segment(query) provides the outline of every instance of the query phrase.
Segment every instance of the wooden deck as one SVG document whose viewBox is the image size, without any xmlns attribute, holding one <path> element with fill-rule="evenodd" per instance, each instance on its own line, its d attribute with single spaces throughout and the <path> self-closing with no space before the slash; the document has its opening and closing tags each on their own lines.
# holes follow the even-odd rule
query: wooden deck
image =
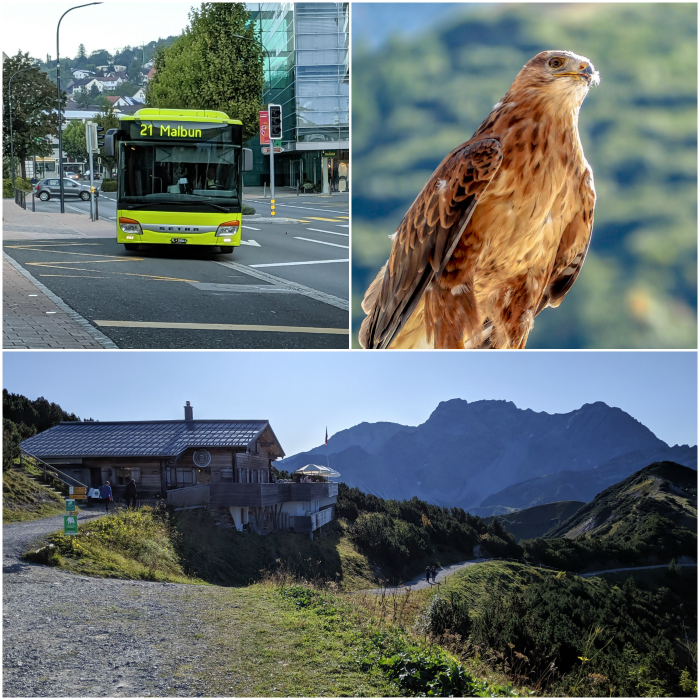
<svg viewBox="0 0 700 700">
<path fill-rule="evenodd" d="M 338 483 L 313 483 L 305 484 L 283 483 L 264 484 L 246 483 L 232 483 L 230 484 L 210 484 L 210 504 L 214 507 L 265 507 L 292 501 L 307 501 L 335 496 L 338 492 Z"/>
<path fill-rule="evenodd" d="M 295 533 L 307 533 L 312 532 L 333 519 L 334 507 L 330 507 L 323 510 L 304 516 L 295 516 L 293 525 Z"/>
</svg>

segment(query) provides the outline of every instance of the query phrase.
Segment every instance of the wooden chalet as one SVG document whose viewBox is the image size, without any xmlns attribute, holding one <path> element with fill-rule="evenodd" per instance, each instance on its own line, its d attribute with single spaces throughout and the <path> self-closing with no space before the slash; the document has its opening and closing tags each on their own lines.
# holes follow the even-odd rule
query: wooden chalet
<svg viewBox="0 0 700 700">
<path fill-rule="evenodd" d="M 22 451 L 55 469 L 67 482 L 92 488 L 109 481 L 116 499 L 121 498 L 125 486 L 131 479 L 135 479 L 139 499 L 162 498 L 175 508 L 209 507 L 225 510 L 230 521 L 238 530 L 248 529 L 261 533 L 282 529 L 312 533 L 333 518 L 338 486 L 334 483 L 276 483 L 272 467 L 274 460 L 284 457 L 284 452 L 267 420 L 194 420 L 192 406 L 186 402 L 184 420 L 175 421 L 81 422 L 63 422 L 22 442 Z"/>
</svg>

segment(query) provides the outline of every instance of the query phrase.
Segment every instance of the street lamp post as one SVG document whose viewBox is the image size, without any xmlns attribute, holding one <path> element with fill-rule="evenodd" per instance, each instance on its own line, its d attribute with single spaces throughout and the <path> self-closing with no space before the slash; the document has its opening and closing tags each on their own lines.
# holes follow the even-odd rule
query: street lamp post
<svg viewBox="0 0 700 700">
<path fill-rule="evenodd" d="M 25 68 L 15 72 L 9 79 L 8 84 L 9 110 L 10 133 L 11 151 L 11 175 L 13 190 L 15 185 L 15 167 L 14 156 L 13 137 L 12 114 L 11 82 L 14 77 L 20 73 L 33 69 L 33 65 L 32 67 Z"/>
<path fill-rule="evenodd" d="M 58 136 L 59 166 L 58 170 L 60 193 L 60 212 L 65 214 L 64 197 L 63 164 L 62 149 L 62 125 L 61 102 L 60 67 L 59 44 L 59 35 L 60 25 L 63 18 L 70 11 L 91 5 L 102 4 L 102 2 L 92 2 L 72 7 L 62 14 L 58 22 L 56 36 L 56 50 L 57 57 L 56 61 L 57 77 L 58 103 Z"/>
</svg>

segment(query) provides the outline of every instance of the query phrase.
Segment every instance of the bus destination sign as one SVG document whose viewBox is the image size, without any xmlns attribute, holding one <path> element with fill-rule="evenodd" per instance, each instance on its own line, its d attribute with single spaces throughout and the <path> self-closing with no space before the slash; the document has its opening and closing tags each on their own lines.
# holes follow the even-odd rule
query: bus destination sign
<svg viewBox="0 0 700 700">
<path fill-rule="evenodd" d="M 130 123 L 129 139 L 163 140 L 168 141 L 179 140 L 205 141 L 213 139 L 229 141 L 224 137 L 231 132 L 230 125 L 205 123 L 156 121 L 143 121 L 137 120 Z"/>
</svg>

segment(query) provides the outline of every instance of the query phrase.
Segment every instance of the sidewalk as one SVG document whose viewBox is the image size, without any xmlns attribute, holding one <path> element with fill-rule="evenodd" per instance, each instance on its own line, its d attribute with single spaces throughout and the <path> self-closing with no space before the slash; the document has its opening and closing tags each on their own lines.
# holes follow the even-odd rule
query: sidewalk
<svg viewBox="0 0 700 700">
<path fill-rule="evenodd" d="M 103 220 L 92 222 L 88 215 L 76 213 L 56 213 L 32 212 L 28 209 L 24 210 L 10 199 L 4 199 L 3 203 L 2 222 L 3 240 L 51 240 L 67 238 L 116 238 L 116 230 L 114 222 Z"/>
<path fill-rule="evenodd" d="M 100 349 L 117 347 L 109 338 L 95 328 L 19 265 L 9 255 L 3 253 L 3 349 Z M 79 214 L 61 214 L 33 213 L 14 204 L 14 200 L 3 200 L 3 239 L 16 241 L 51 240 L 66 238 L 111 238 L 115 235 L 113 222 L 91 222 L 88 216 Z"/>
<path fill-rule="evenodd" d="M 270 200 L 270 190 L 269 186 L 265 188 L 261 186 L 244 186 L 243 198 L 244 202 L 247 198 L 258 199 L 263 198 L 263 192 L 265 192 L 264 198 Z M 332 194 L 312 193 L 300 193 L 298 196 L 301 199 L 312 197 L 322 197 L 330 200 L 338 198 L 342 199 L 349 200 L 349 191 L 344 192 L 333 192 Z M 276 186 L 275 195 L 276 200 L 283 198 L 297 198 L 297 194 L 296 188 L 284 187 Z"/>
</svg>

